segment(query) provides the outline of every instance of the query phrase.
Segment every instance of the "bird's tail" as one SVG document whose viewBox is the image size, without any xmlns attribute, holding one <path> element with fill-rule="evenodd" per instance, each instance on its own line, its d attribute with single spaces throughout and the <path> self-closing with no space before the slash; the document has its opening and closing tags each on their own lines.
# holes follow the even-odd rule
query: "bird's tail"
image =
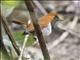
<svg viewBox="0 0 80 60">
<path fill-rule="evenodd" d="M 21 25 L 25 24 L 25 23 L 19 20 L 13 20 L 12 23 L 13 23 Z"/>
</svg>

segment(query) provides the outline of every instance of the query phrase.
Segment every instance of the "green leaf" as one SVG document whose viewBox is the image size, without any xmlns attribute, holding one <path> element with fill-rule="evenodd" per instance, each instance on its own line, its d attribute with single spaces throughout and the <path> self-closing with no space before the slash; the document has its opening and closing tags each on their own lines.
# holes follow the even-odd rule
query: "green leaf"
<svg viewBox="0 0 80 60">
<path fill-rule="evenodd" d="M 5 1 L 1 1 L 1 4 L 6 8 L 12 8 L 16 6 L 16 4 L 17 6 L 19 1 L 11 0 L 3 0 Z"/>
<path fill-rule="evenodd" d="M 21 1 L 11 0 L 1 0 L 0 6 L 1 4 L 1 10 L 4 15 L 5 17 L 6 15 L 6 17 L 10 15 L 14 9 L 15 8 L 21 4 Z"/>
<path fill-rule="evenodd" d="M 17 32 L 13 32 L 13 35 L 16 41 L 17 41 L 21 44 L 23 44 L 25 36 L 26 35 L 21 35 L 24 33 L 20 31 L 15 31 Z M 32 46 L 35 41 L 33 36 L 34 35 L 30 34 L 26 44 L 26 46 Z"/>
<path fill-rule="evenodd" d="M 21 34 L 24 32 L 19 31 L 15 31 L 14 33 L 13 31 L 13 35 L 15 39 L 15 40 L 22 44 L 24 40 L 25 36 Z"/>
<path fill-rule="evenodd" d="M 34 36 L 31 34 L 30 33 L 28 40 L 26 44 L 26 46 L 32 46 L 35 41 Z"/>
</svg>

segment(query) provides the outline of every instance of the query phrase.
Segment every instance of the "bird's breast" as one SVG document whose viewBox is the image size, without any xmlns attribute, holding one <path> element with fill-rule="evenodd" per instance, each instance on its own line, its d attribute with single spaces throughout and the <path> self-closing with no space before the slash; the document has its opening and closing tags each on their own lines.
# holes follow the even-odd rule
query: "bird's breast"
<svg viewBox="0 0 80 60">
<path fill-rule="evenodd" d="M 42 32 L 44 36 L 49 36 L 51 33 L 52 32 L 51 23 L 49 23 L 47 27 L 46 25 L 46 27 L 42 29 Z"/>
</svg>

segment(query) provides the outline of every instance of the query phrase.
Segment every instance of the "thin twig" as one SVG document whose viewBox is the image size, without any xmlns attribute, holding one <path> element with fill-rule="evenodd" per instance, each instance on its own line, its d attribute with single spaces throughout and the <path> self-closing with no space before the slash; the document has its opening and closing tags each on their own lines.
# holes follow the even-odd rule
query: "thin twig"
<svg viewBox="0 0 80 60">
<path fill-rule="evenodd" d="M 20 55 L 20 51 L 16 43 L 14 38 L 11 33 L 11 30 L 9 29 L 7 21 L 5 17 L 1 14 L 0 16 L 5 30 L 8 35 L 13 46 L 17 54 Z"/>
<path fill-rule="evenodd" d="M 41 12 L 45 15 L 49 14 L 47 12 L 37 0 L 34 0 L 33 2 Z"/>
<path fill-rule="evenodd" d="M 22 56 L 24 51 L 24 49 L 26 45 L 29 35 L 26 35 L 22 46 L 20 55 L 18 59 L 18 60 L 22 60 Z"/>
<path fill-rule="evenodd" d="M 62 24 L 61 23 L 57 25 L 59 29 L 64 30 L 77 37 L 80 38 L 80 34 L 76 33 L 76 32 L 66 27 Z"/>
<path fill-rule="evenodd" d="M 3 42 L 2 29 L 2 24 L 1 13 L 0 14 L 0 20 L 1 18 L 0 23 L 0 56 L 1 58 L 0 59 L 3 60 L 3 56 L 2 58 L 3 52 L 7 53 L 6 56 L 7 54 L 10 58 L 10 55 L 5 46 Z"/>
</svg>

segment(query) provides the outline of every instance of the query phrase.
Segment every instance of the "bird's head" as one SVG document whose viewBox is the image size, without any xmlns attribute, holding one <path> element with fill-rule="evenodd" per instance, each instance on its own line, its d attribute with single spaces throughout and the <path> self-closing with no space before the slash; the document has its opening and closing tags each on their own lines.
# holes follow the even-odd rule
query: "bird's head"
<svg viewBox="0 0 80 60">
<path fill-rule="evenodd" d="M 52 17 L 53 17 L 54 21 L 55 20 L 63 21 L 64 19 L 63 20 L 63 15 L 59 14 L 56 12 L 50 12 L 48 15 Z"/>
<path fill-rule="evenodd" d="M 57 13 L 57 14 L 52 15 L 54 16 L 51 22 L 52 28 L 53 29 L 55 29 L 57 27 L 58 23 L 62 22 L 63 20 L 64 22 L 64 18 L 63 15 Z M 53 14 L 53 13 L 52 12 L 52 14 Z"/>
</svg>

